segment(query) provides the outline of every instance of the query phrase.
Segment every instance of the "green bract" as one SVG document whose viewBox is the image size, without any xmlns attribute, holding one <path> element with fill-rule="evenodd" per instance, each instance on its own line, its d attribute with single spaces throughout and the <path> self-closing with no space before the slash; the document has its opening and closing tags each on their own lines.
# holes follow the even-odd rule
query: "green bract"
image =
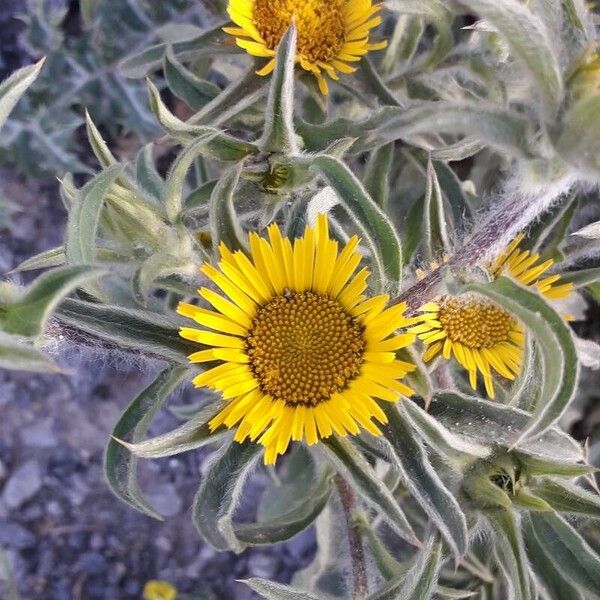
<svg viewBox="0 0 600 600">
<path fill-rule="evenodd" d="M 600 597 L 599 502 L 596 474 L 581 443 L 570 435 L 563 418 L 590 384 L 579 340 L 563 315 L 570 311 L 506 276 L 491 282 L 485 267 L 522 230 L 527 248 L 555 261 L 554 271 L 576 287 L 575 299 L 600 298 L 597 244 L 590 253 L 569 234 L 598 218 L 597 199 L 589 187 L 600 182 L 600 106 L 595 78 L 574 76 L 588 47 L 597 47 L 593 17 L 580 0 L 525 2 L 517 0 L 389 0 L 379 32 L 389 47 L 360 60 L 356 74 L 343 76 L 324 99 L 311 78 L 294 64 L 298 32 L 292 25 L 280 41 L 274 73 L 265 79 L 221 29 L 227 18 L 224 10 L 203 29 L 185 23 L 183 3 L 169 2 L 151 18 L 156 24 L 180 16 L 132 54 L 112 58 L 111 77 L 131 93 L 117 120 L 90 109 L 83 119 L 98 168 L 80 188 L 71 174 L 85 172 L 64 140 L 47 141 L 64 162 L 48 159 L 47 166 L 60 169 L 62 199 L 69 213 L 64 244 L 25 261 L 15 271 L 44 270 L 27 288 L 7 281 L 0 283 L 0 367 L 54 373 L 61 369 L 44 350 L 57 345 L 89 344 L 103 352 L 126 352 L 147 361 L 156 371 L 154 380 L 134 398 L 115 426 L 105 454 L 106 481 L 122 502 L 159 519 L 136 482 L 137 460 L 164 457 L 208 446 L 213 450 L 191 509 L 198 534 L 221 551 L 282 542 L 314 524 L 319 553 L 289 586 L 255 578 L 245 581 L 254 591 L 271 600 L 408 600 L 436 598 L 584 599 Z M 217 396 L 205 397 L 196 408 L 177 411 L 183 423 L 173 431 L 148 439 L 148 427 L 171 393 L 206 365 L 189 365 L 187 356 L 203 348 L 178 336 L 177 302 L 194 300 L 198 286 L 207 284 L 199 265 L 218 261 L 219 245 L 246 252 L 251 231 L 262 234 L 273 221 L 293 240 L 321 213 L 327 213 L 331 234 L 342 243 L 355 233 L 371 275 L 369 294 L 389 293 L 392 303 L 405 301 L 411 313 L 443 294 L 475 294 L 494 302 L 521 323 L 526 335 L 522 372 L 514 382 L 499 378 L 496 401 L 470 389 L 464 374 L 447 362 L 424 366 L 416 346 L 398 352 L 398 358 L 418 365 L 406 380 L 416 395 L 383 407 L 387 420 L 380 438 L 367 433 L 343 438 L 335 434 L 312 448 L 295 442 L 278 464 L 252 523 L 236 521 L 236 510 L 246 482 L 261 465 L 259 444 L 234 442 L 230 431 L 207 425 L 224 406 Z M 7 124 L 1 147 L 14 147 L 29 116 L 23 107 L 11 120 L 7 115 L 43 69 L 42 62 L 17 72 L 0 85 L 0 125 Z M 100 131 L 112 136 L 121 123 L 137 133 L 161 132 L 129 161 L 118 160 Z M 115 1 L 81 2 L 87 19 L 103 22 Z M 140 81 L 125 81 L 147 78 L 148 101 L 139 102 Z M 587 238 L 597 243 L 598 226 L 585 229 Z M 101 77 L 99 93 L 109 93 Z"/>
</svg>

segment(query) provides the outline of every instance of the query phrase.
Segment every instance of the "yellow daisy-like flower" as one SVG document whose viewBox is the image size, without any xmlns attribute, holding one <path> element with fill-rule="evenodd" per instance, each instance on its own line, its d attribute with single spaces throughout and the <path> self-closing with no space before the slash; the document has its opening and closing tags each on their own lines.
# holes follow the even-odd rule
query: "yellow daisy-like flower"
<svg viewBox="0 0 600 600">
<path fill-rule="evenodd" d="M 194 319 L 203 329 L 181 328 L 180 336 L 210 347 L 190 355 L 191 363 L 221 362 L 193 379 L 197 387 L 208 387 L 221 393 L 228 405 L 208 423 L 212 431 L 221 426 L 237 428 L 234 440 L 241 442 L 249 438 L 265 446 L 264 464 L 274 464 L 277 456 L 285 452 L 291 440 L 304 441 L 310 445 L 335 433 L 339 435 L 358 434 L 360 426 L 376 436 L 382 433 L 372 419 L 384 424 L 388 419 L 374 398 L 392 402 L 413 391 L 399 380 L 415 368 L 413 364 L 396 359 L 395 352 L 413 343 L 416 335 L 408 333 L 395 334 L 399 328 L 414 324 L 414 319 L 404 318 L 406 304 L 386 308 L 388 296 L 365 297 L 369 271 L 365 268 L 356 272 L 362 257 L 357 250 L 359 239 L 353 236 L 339 253 L 337 241 L 330 239 L 326 217 L 320 214 L 315 227 L 307 227 L 303 237 L 292 241 L 283 237 L 277 225 L 268 227 L 269 241 L 250 232 L 250 254 L 232 252 L 222 245 L 218 269 L 206 263 L 201 270 L 225 295 L 203 287 L 198 293 L 215 308 L 211 310 L 185 303 L 180 304 L 178 314 Z"/>
<path fill-rule="evenodd" d="M 423 356 L 423 361 L 428 362 L 441 353 L 444 359 L 449 360 L 452 356 L 468 371 L 471 387 L 476 390 L 478 372 L 482 374 L 487 394 L 493 399 L 495 395 L 492 377 L 493 371 L 510 380 L 514 380 L 522 368 L 525 335 L 522 326 L 509 312 L 487 299 L 473 294 L 464 294 L 457 296 L 443 296 L 421 307 L 423 323 L 411 329 L 428 347 Z M 524 236 L 520 234 L 488 268 L 492 277 L 509 276 L 527 286 L 535 286 L 538 292 L 550 300 L 566 299 L 574 289 L 572 283 L 558 284 L 560 275 L 542 276 L 554 263 L 552 258 L 540 263 L 540 255 L 520 250 L 519 246 Z"/>
<path fill-rule="evenodd" d="M 177 590 L 173 585 L 166 581 L 158 580 L 152 580 L 147 582 L 145 586 L 144 585 L 143 596 L 144 600 L 175 600 L 177 596 Z"/>
<path fill-rule="evenodd" d="M 357 62 L 370 51 L 385 48 L 388 42 L 369 43 L 369 32 L 381 23 L 381 17 L 377 15 L 381 8 L 380 4 L 373 5 L 372 0 L 229 0 L 228 13 L 236 27 L 225 27 L 224 31 L 236 37 L 237 44 L 251 55 L 271 59 L 257 73 L 264 76 L 270 74 L 274 70 L 276 49 L 282 37 L 294 20 L 298 32 L 296 61 L 302 68 L 315 76 L 322 94 L 327 94 L 328 86 L 324 74 L 335 80 L 339 79 L 337 71 L 348 74 L 356 71 L 348 63 Z"/>
</svg>

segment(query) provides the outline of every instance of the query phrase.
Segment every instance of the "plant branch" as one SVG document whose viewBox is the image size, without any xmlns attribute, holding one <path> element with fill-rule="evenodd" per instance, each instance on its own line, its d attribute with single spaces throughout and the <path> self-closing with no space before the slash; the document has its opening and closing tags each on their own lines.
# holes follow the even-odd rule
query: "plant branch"
<svg viewBox="0 0 600 600">
<path fill-rule="evenodd" d="M 572 179 L 564 178 L 535 195 L 520 193 L 510 197 L 496 208 L 492 208 L 484 220 L 454 253 L 445 264 L 431 271 L 421 280 L 406 290 L 395 299 L 393 303 L 406 302 L 410 312 L 414 312 L 425 303 L 434 297 L 436 289 L 441 283 L 444 269 L 449 268 L 456 270 L 481 264 L 499 254 L 516 235 L 538 218 L 556 202 L 565 196 L 572 186 Z"/>
<path fill-rule="evenodd" d="M 354 515 L 357 509 L 357 502 L 355 493 L 349 484 L 338 474 L 334 480 L 344 511 L 348 531 L 353 579 L 353 586 L 354 592 L 353 597 L 357 600 L 364 600 L 368 595 L 368 580 L 365 559 L 363 542 L 358 528 L 354 520 Z"/>
</svg>

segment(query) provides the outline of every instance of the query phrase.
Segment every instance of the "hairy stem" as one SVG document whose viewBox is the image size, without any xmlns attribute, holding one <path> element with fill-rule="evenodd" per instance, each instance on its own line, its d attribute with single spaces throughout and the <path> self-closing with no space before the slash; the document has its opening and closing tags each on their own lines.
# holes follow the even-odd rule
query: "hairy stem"
<svg viewBox="0 0 600 600">
<path fill-rule="evenodd" d="M 406 302 L 412 313 L 435 295 L 435 290 L 442 280 L 443 269 L 447 267 L 457 269 L 475 266 L 499 254 L 508 243 L 522 230 L 543 214 L 553 204 L 568 192 L 572 184 L 571 179 L 565 178 L 535 195 L 527 194 L 518 194 L 492 209 L 483 221 L 454 253 L 445 264 L 427 274 L 424 278 L 398 296 L 392 303 Z"/>
<path fill-rule="evenodd" d="M 363 542 L 357 526 L 354 520 L 354 515 L 357 509 L 357 502 L 355 493 L 349 484 L 338 474 L 334 480 L 344 511 L 348 531 L 350 550 L 350 555 L 352 567 L 354 593 L 352 597 L 356 600 L 364 600 L 368 595 L 368 580 L 365 559 Z"/>
</svg>

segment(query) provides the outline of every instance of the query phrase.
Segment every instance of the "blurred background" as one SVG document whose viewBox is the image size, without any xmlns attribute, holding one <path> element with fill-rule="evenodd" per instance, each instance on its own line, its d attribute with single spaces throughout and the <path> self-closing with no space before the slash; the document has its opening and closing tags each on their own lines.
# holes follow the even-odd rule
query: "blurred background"
<svg viewBox="0 0 600 600">
<path fill-rule="evenodd" d="M 219 553 L 201 542 L 190 520 L 189 509 L 202 472 L 202 458 L 210 451 L 189 453 L 173 458 L 140 464 L 140 480 L 152 504 L 166 517 L 162 523 L 140 514 L 113 497 L 102 477 L 102 453 L 114 424 L 135 393 L 149 382 L 153 365 L 140 364 L 131 357 L 108 357 L 92 348 L 57 349 L 57 359 L 68 373 L 52 377 L 0 370 L 0 542 L 22 599 L 67 600 L 140 599 L 145 582 L 161 578 L 174 584 L 183 596 L 196 599 L 241 600 L 259 597 L 235 580 L 255 576 L 288 582 L 294 571 L 310 562 L 316 547 L 312 528 L 285 545 L 245 551 L 242 555 Z M 95 166 L 82 126 L 85 106 L 118 157 L 133 156 L 142 145 L 160 133 L 148 107 L 144 81 L 123 79 L 118 72 L 119 61 L 156 41 L 168 39 L 170 23 L 204 24 L 215 21 L 216 4 L 211 1 L 171 0 L 151 1 L 97 0 L 92 19 L 85 12 L 92 2 L 60 0 L 0 0 L 0 80 L 21 66 L 47 56 L 42 75 L 16 109 L 0 135 L 0 273 L 3 277 L 28 257 L 61 244 L 66 218 L 56 180 L 69 170 L 82 182 Z M 254 477 L 240 510 L 250 518 L 263 482 Z M 157 419 L 151 434 L 174 428 L 180 421 L 165 410 Z M 8 275 L 23 284 L 38 272 Z M 179 390 L 182 403 L 194 391 Z"/>
</svg>

